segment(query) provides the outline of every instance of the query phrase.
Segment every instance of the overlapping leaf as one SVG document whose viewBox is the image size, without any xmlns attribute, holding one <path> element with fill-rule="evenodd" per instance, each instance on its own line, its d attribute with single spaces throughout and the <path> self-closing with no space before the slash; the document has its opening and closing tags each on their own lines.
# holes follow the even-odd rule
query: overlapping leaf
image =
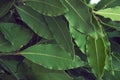
<svg viewBox="0 0 120 80">
<path fill-rule="evenodd" d="M 40 13 L 44 15 L 51 16 L 58 16 L 63 14 L 69 10 L 65 7 L 65 6 L 60 3 L 60 0 L 22 0 L 26 3 L 24 4 L 29 6 Z"/>
<path fill-rule="evenodd" d="M 40 79 L 45 80 L 62 80 L 60 79 L 65 80 L 74 80 L 72 78 L 63 71 L 56 70 L 52 70 L 48 69 L 36 64 L 31 62 L 27 60 L 24 60 L 24 62 L 23 71 L 25 74 L 25 75 L 29 76 L 27 78 L 30 80 L 34 80 L 32 79 L 38 80 L 42 80 Z M 26 71 L 25 73 L 24 70 Z M 27 68 L 24 68 L 25 67 Z"/>
<path fill-rule="evenodd" d="M 120 31 L 115 31 L 117 30 L 109 32 L 108 33 L 109 38 L 115 38 L 116 37 L 117 38 L 118 37 L 119 39 L 120 35 Z"/>
<path fill-rule="evenodd" d="M 0 39 L 1 37 L 0 42 L 0 52 L 9 52 L 18 50 L 26 44 L 27 44 L 32 37 L 32 35 L 33 35 L 31 31 L 26 28 L 25 28 L 20 25 L 13 23 L 0 23 L 0 30 L 2 33 L 0 35 Z"/>
<path fill-rule="evenodd" d="M 116 29 L 117 31 L 114 31 L 114 33 L 118 31 L 119 31 L 120 31 L 120 23 L 116 21 L 117 22 L 113 21 L 111 21 L 103 22 L 101 19 L 100 22 L 104 25 L 109 27 L 110 28 Z"/>
<path fill-rule="evenodd" d="M 119 2 L 120 4 L 120 0 L 100 0 L 100 1 L 95 7 L 96 10 L 98 10 L 106 8 L 111 8 L 116 6 L 120 6 Z"/>
<path fill-rule="evenodd" d="M 84 34 L 83 34 L 76 30 L 71 26 L 70 27 L 70 31 L 75 41 L 75 42 L 79 48 L 83 53 L 85 53 L 85 49 L 86 41 L 87 36 Z"/>
<path fill-rule="evenodd" d="M 114 79 L 119 80 L 119 73 L 120 67 L 119 66 L 120 62 L 120 58 L 119 51 L 120 53 L 119 46 L 116 42 L 114 42 L 112 41 L 111 45 L 113 53 L 112 52 L 112 56 L 110 56 L 106 59 L 108 60 L 106 63 L 105 69 L 106 69 L 105 73 L 103 77 L 103 79 L 107 80 L 110 79 L 108 80 L 113 80 Z M 112 61 L 111 62 L 111 60 L 112 60 Z M 108 70 L 108 71 L 107 72 L 107 70 Z"/>
<path fill-rule="evenodd" d="M 101 26 L 97 21 L 95 17 L 92 19 L 93 28 L 94 26 L 95 30 L 95 33 L 93 33 L 97 36 L 95 37 L 88 36 L 86 46 L 86 50 L 88 51 L 86 51 L 88 55 L 88 61 L 92 69 L 92 70 L 98 79 L 99 80 L 101 80 L 102 76 L 104 72 L 105 63 L 106 61 L 107 55 L 109 55 L 110 49 L 109 45 L 110 47 L 110 45 L 108 40 L 104 32 L 104 31 Z"/>
<path fill-rule="evenodd" d="M 15 77 L 16 79 L 20 79 L 20 75 L 19 77 L 17 73 L 16 74 L 17 70 L 17 66 L 19 63 L 20 62 L 13 59 L 0 59 L 0 66 L 5 72 L 6 70 L 6 75 L 8 73 L 12 75 L 13 76 L 15 76 L 13 78 Z M 8 75 L 6 78 L 9 79 Z M 4 75 L 4 77 L 5 77 L 5 76 Z M 5 78 L 5 80 L 6 80 L 6 79 Z M 12 80 L 13 80 L 13 79 L 12 79 Z"/>
<path fill-rule="evenodd" d="M 65 15 L 66 19 L 68 20 L 69 24 L 75 28 L 79 31 L 86 34 L 93 32 L 93 28 L 90 22 L 91 21 L 90 16 L 91 18 L 91 14 L 89 13 L 89 9 L 84 3 L 82 0 L 62 0 L 62 3 L 66 5 L 66 6 L 69 10 Z"/>
<path fill-rule="evenodd" d="M 112 57 L 110 53 L 109 55 L 107 55 L 106 59 L 105 68 L 104 66 L 105 70 L 106 70 L 110 72 L 110 73 L 114 73 L 112 63 Z"/>
<path fill-rule="evenodd" d="M 20 6 L 16 7 L 19 14 L 21 18 L 34 32 L 40 36 L 47 39 L 51 39 L 52 37 L 51 33 L 48 28 L 43 19 L 41 14 L 40 14 L 31 8 L 26 6 Z"/>
<path fill-rule="evenodd" d="M 105 75 L 103 77 L 104 80 L 119 80 L 120 78 L 119 73 L 120 75 L 120 71 L 115 71 L 114 75 L 107 71 L 105 71 Z"/>
<path fill-rule="evenodd" d="M 113 70 L 118 71 L 120 71 L 120 66 L 119 68 L 120 64 L 120 53 L 119 55 L 120 51 L 120 46 L 117 42 L 113 41 L 111 41 L 112 54 L 112 62 Z"/>
<path fill-rule="evenodd" d="M 94 12 L 97 14 L 102 16 L 106 18 L 109 18 L 113 21 L 120 21 L 120 17 L 119 19 L 120 15 L 120 7 L 116 6 L 118 7 L 110 8 L 108 8 Z"/>
<path fill-rule="evenodd" d="M 89 64 L 91 67 L 93 72 L 96 76 L 98 80 L 100 80 L 103 74 L 105 65 L 106 57 L 108 53 L 109 55 L 109 41 L 107 39 L 105 33 L 104 35 L 104 31 L 101 26 L 100 26 L 95 18 L 92 18 L 92 14 L 89 9 L 87 5 L 81 0 L 82 1 L 76 0 L 63 0 L 65 1 L 61 1 L 68 7 L 69 11 L 69 12 L 65 14 L 65 16 L 67 19 L 70 25 L 75 29 L 81 32 L 81 33 L 85 33 L 85 34 L 89 35 L 87 39 L 86 46 L 87 44 L 86 50 L 88 51 L 86 51 L 88 55 L 88 60 Z"/>
<path fill-rule="evenodd" d="M 45 44 L 40 44 L 38 45 L 33 46 L 29 48 L 28 48 L 20 53 L 22 55 L 28 59 L 35 63 L 43 66 L 49 69 L 62 70 L 70 69 L 79 67 L 84 66 L 84 62 L 80 60 L 81 59 L 77 56 L 76 55 L 74 60 L 73 61 L 70 55 L 62 48 L 55 44 L 49 44 L 43 45 Z"/>
<path fill-rule="evenodd" d="M 7 12 L 8 14 L 8 12 L 12 6 L 14 2 L 14 0 L 1 0 L 0 5 L 0 18 L 3 17 Z"/>
<path fill-rule="evenodd" d="M 103 42 L 101 38 L 95 39 L 91 37 L 88 37 L 87 42 L 87 47 L 86 47 L 88 55 L 88 61 L 95 75 L 97 76 L 98 80 L 102 77 L 100 76 L 103 75 L 104 68 L 105 64 L 106 56 L 105 47 Z"/>
<path fill-rule="evenodd" d="M 42 79 L 43 80 L 50 80 L 48 79 L 57 80 L 73 80 L 67 76 L 63 70 L 71 69 L 80 67 L 85 65 L 85 63 L 77 56 L 75 56 L 75 59 L 72 59 L 70 54 L 74 55 L 74 49 L 72 39 L 72 37 L 73 37 L 76 44 L 83 53 L 86 53 L 88 61 L 88 63 L 91 67 L 92 71 L 97 78 L 97 80 L 102 80 L 103 72 L 104 74 L 104 69 L 113 71 L 112 70 L 112 66 L 115 71 L 115 76 L 111 75 L 110 72 L 105 72 L 103 79 L 107 80 L 110 79 L 110 80 L 114 79 L 119 80 L 119 71 L 118 71 L 120 68 L 118 67 L 120 62 L 119 57 L 119 44 L 112 41 L 114 37 L 120 38 L 119 37 L 119 22 L 113 22 L 114 21 L 120 21 L 119 16 L 120 8 L 114 6 L 119 6 L 120 4 L 119 5 L 120 0 L 101 0 L 95 7 L 95 9 L 100 11 L 91 11 L 91 10 L 87 4 L 90 0 L 20 0 L 22 1 L 17 0 L 14 4 L 13 10 L 13 17 L 6 20 L 6 18 L 7 17 L 12 15 L 8 14 L 5 18 L 1 18 L 0 21 L 5 22 L 13 21 L 21 24 L 25 22 L 27 26 L 37 34 L 35 37 L 42 37 L 42 39 L 39 44 L 29 47 L 21 52 L 18 52 L 18 54 L 22 55 L 26 58 L 30 60 L 31 61 L 24 61 L 25 65 L 24 67 L 22 63 L 23 68 L 23 72 L 20 68 L 20 72 L 24 74 L 24 79 L 34 80 L 32 79 L 38 80 Z M 23 45 L 27 44 L 32 37 L 32 32 L 23 26 L 17 24 L 11 23 L 0 23 L 0 52 L 10 52 L 19 50 Z M 104 16 L 113 20 L 112 22 L 108 23 L 105 22 L 104 26 L 109 26 L 109 27 L 112 31 L 113 32 L 108 32 L 108 37 L 110 37 L 113 54 L 111 59 L 110 50 L 110 45 L 104 30 L 97 20 L 97 17 L 99 17 L 99 19 L 103 19 L 103 17 L 99 16 L 96 17 L 95 17 L 94 13 Z M 13 3 L 7 3 L 4 1 L 7 6 L 0 3 L 2 7 L 0 9 L 0 17 L 2 17 L 6 14 L 7 14 L 11 7 L 12 7 Z M 17 77 L 20 73 L 14 74 L 16 68 L 17 67 L 8 62 L 2 61 L 6 63 L 9 69 L 13 70 L 13 74 Z M 59 17 L 45 17 L 47 16 L 61 16 Z M 21 19 L 21 22 L 17 22 L 18 18 Z M 4 76 L 1 77 L 4 77 L 0 79 L 8 79 Z M 64 19 L 63 14 L 65 15 L 66 20 Z M 5 6 L 6 10 L 4 10 L 3 6 Z M 9 29 L 8 26 L 13 26 Z M 18 13 L 17 15 L 16 13 L 16 9 Z M 68 24 L 70 25 L 68 30 Z M 18 5 L 23 5 L 21 6 L 16 6 Z M 98 10 L 100 9 L 105 9 L 103 10 Z M 77 79 L 83 79 L 81 78 L 83 77 L 79 78 Z M 11 80 L 11 78 L 7 78 L 9 79 Z M 103 13 L 104 11 L 104 14 L 100 14 Z M 115 30 L 112 29 L 117 29 Z M 45 39 L 50 39 L 48 40 Z M 78 48 L 76 51 L 77 52 Z M 53 69 L 51 70 L 48 69 Z"/>
<path fill-rule="evenodd" d="M 55 39 L 58 43 L 60 46 L 61 44 L 61 48 L 62 46 L 69 54 L 70 52 L 70 54 L 73 58 L 75 54 L 74 50 L 74 46 L 72 41 L 72 37 L 67 26 L 67 25 L 61 17 L 52 18 L 48 17 L 46 17 L 46 20 L 51 31 Z"/>
<path fill-rule="evenodd" d="M 111 46 L 112 52 L 116 53 L 120 53 L 120 48 L 119 50 L 120 46 L 117 42 L 113 41 L 111 41 Z"/>
<path fill-rule="evenodd" d="M 14 16 L 12 12 L 7 13 L 6 15 L 1 18 L 0 17 L 0 22 L 15 22 L 16 21 Z"/>
<path fill-rule="evenodd" d="M 113 53 L 112 56 L 112 62 L 113 70 L 118 71 L 120 71 L 120 54 L 118 53 Z"/>
</svg>

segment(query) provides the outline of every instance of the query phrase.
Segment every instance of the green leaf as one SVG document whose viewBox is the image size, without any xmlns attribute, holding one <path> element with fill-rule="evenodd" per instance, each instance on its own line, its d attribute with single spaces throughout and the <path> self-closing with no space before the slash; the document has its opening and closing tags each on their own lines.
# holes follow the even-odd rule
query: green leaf
<svg viewBox="0 0 120 80">
<path fill-rule="evenodd" d="M 120 37 L 120 31 L 113 30 L 115 31 L 108 32 L 108 37 L 111 38 Z"/>
<path fill-rule="evenodd" d="M 68 7 L 69 11 L 69 12 L 65 14 L 65 16 L 67 19 L 70 25 L 77 30 L 82 33 L 84 33 L 88 35 L 88 38 L 86 44 L 87 44 L 86 51 L 87 52 L 89 65 L 91 66 L 93 72 L 97 78 L 99 80 L 100 80 L 104 72 L 105 63 L 107 54 L 109 54 L 110 49 L 109 46 L 109 41 L 108 41 L 104 31 L 102 28 L 102 26 L 98 23 L 96 19 L 92 18 L 92 12 L 90 12 L 90 10 L 86 4 L 85 5 L 83 1 L 75 0 L 64 0 L 66 1 L 61 1 Z M 100 57 L 103 56 L 102 58 Z"/>
<path fill-rule="evenodd" d="M 119 43 L 115 42 L 116 41 L 111 41 L 111 48 L 112 52 L 116 53 L 120 53 L 120 47 Z"/>
<path fill-rule="evenodd" d="M 31 62 L 25 59 L 24 61 L 24 65 L 23 70 L 27 72 L 24 72 L 28 79 L 31 80 L 62 80 L 60 79 L 65 80 L 74 80 L 68 75 L 66 75 L 68 74 L 61 70 L 50 70 L 41 66 Z M 26 67 L 26 71 L 25 69 Z"/>
<path fill-rule="evenodd" d="M 90 22 L 91 20 L 91 16 L 93 15 L 90 14 L 88 6 L 86 6 L 86 4 L 81 0 L 62 0 L 62 3 L 66 5 L 66 6 L 69 10 L 70 11 L 66 13 L 65 16 L 69 23 L 69 24 L 82 33 L 89 34 L 87 33 L 92 33 L 93 32 L 93 28 Z"/>
<path fill-rule="evenodd" d="M 114 33 L 118 31 L 120 31 L 120 23 L 116 21 L 109 21 L 105 22 L 104 20 L 104 23 L 101 19 L 100 22 L 104 25 L 110 27 L 108 28 L 112 28 L 118 30 L 113 32 Z"/>
<path fill-rule="evenodd" d="M 97 11 L 94 11 L 94 13 L 102 16 L 106 18 L 109 18 L 113 21 L 120 21 L 120 17 L 119 19 L 120 15 L 120 7 L 117 6 L 117 7 L 112 8 L 108 8 Z"/>
<path fill-rule="evenodd" d="M 8 69 L 9 73 L 15 77 L 16 77 L 17 80 L 21 79 L 20 78 L 17 74 L 16 71 L 17 73 L 17 67 L 19 63 L 20 62 L 13 59 L 0 59 L 0 64 L 2 68 L 7 69 Z M 8 77 L 8 79 L 9 79 L 9 78 Z"/>
<path fill-rule="evenodd" d="M 50 29 L 54 37 L 58 44 L 62 47 L 69 53 L 70 53 L 70 54 L 73 58 L 75 54 L 74 47 L 72 40 L 72 37 L 67 26 L 67 25 L 64 20 L 60 17 L 53 18 L 47 17 L 46 16 L 46 20 L 48 24 L 48 26 Z"/>
<path fill-rule="evenodd" d="M 115 30 L 120 31 L 120 23 L 118 22 L 110 21 L 107 23 L 109 27 L 110 26 L 112 28 L 117 29 Z"/>
<path fill-rule="evenodd" d="M 43 0 L 45 1 L 41 0 L 22 0 L 26 3 L 24 4 L 29 6 L 40 13 L 44 15 L 51 16 L 58 16 L 63 14 L 69 10 L 65 7 L 65 6 L 61 4 L 60 0 Z"/>
<path fill-rule="evenodd" d="M 112 73 L 113 75 L 114 73 L 114 72 L 112 64 L 112 58 L 111 54 L 109 55 L 107 55 L 105 66 L 105 70 L 106 70 Z"/>
<path fill-rule="evenodd" d="M 117 42 L 113 41 L 111 41 L 111 46 L 112 52 L 111 56 L 112 54 L 112 67 L 114 71 L 120 71 L 120 66 L 119 68 L 120 64 L 120 53 L 119 55 L 120 51 L 120 46 Z"/>
<path fill-rule="evenodd" d="M 107 8 L 111 8 L 116 6 L 120 6 L 119 2 L 120 4 L 120 0 L 100 0 L 100 1 L 95 7 L 96 10 L 98 10 Z"/>
<path fill-rule="evenodd" d="M 13 23 L 0 23 L 0 32 L 1 30 L 2 34 L 0 34 L 0 52 L 9 52 L 18 50 L 29 42 L 33 35 L 31 31 L 24 27 L 23 27 L 20 25 Z"/>
<path fill-rule="evenodd" d="M 90 2 L 90 0 L 85 0 L 85 1 L 88 5 Z"/>
<path fill-rule="evenodd" d="M 110 44 L 104 31 L 102 28 L 102 26 L 97 22 L 96 17 L 93 17 L 92 21 L 94 28 L 95 26 L 95 30 L 94 35 L 95 33 L 96 37 L 89 36 L 87 37 L 86 50 L 88 56 L 88 60 L 89 64 L 91 67 L 93 72 L 97 78 L 99 80 L 101 80 L 102 77 L 104 72 L 105 63 L 108 55 L 109 55 L 110 51 Z"/>
<path fill-rule="evenodd" d="M 1 0 L 0 5 L 0 18 L 4 16 L 4 15 L 8 13 L 14 2 L 14 0 Z"/>
<path fill-rule="evenodd" d="M 119 80 L 120 78 L 120 71 L 115 71 L 115 74 L 114 75 L 107 71 L 105 71 L 105 76 L 104 74 L 103 80 Z"/>
<path fill-rule="evenodd" d="M 49 69 L 62 70 L 70 69 L 80 67 L 85 65 L 83 61 L 82 62 L 78 56 L 75 56 L 75 58 L 73 61 L 70 55 L 62 48 L 55 44 L 45 44 L 47 45 L 43 44 L 38 44 L 40 45 L 35 45 L 31 47 L 30 47 L 25 50 L 19 53 L 28 59 L 35 63 L 43 66 Z"/>
<path fill-rule="evenodd" d="M 106 54 L 104 53 L 106 53 L 104 48 L 105 48 L 104 44 L 101 38 L 95 39 L 91 37 L 88 37 L 87 42 L 87 47 L 86 47 L 88 55 L 88 61 L 95 75 L 99 78 L 100 78 L 103 73 L 105 64 Z"/>
<path fill-rule="evenodd" d="M 83 34 L 76 30 L 71 26 L 70 27 L 70 32 L 71 32 L 76 44 L 77 44 L 77 45 L 82 52 L 83 53 L 85 53 L 86 40 L 87 36 L 84 34 Z"/>
<path fill-rule="evenodd" d="M 114 70 L 116 71 L 120 71 L 120 54 L 118 53 L 113 52 L 112 57 L 112 65 Z"/>
<path fill-rule="evenodd" d="M 40 36 L 47 39 L 51 39 L 52 37 L 52 35 L 49 29 L 44 21 L 44 20 L 41 14 L 40 14 L 31 8 L 26 6 L 18 6 L 16 7 L 19 14 L 21 18 L 34 32 Z"/>
</svg>

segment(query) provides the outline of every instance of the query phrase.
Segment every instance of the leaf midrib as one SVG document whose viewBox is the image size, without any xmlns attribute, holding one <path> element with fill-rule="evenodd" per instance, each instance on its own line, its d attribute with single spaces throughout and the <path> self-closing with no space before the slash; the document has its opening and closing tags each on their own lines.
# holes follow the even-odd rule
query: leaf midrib
<svg viewBox="0 0 120 80">
<path fill-rule="evenodd" d="M 96 14 L 100 14 L 111 15 L 116 16 L 114 15 L 120 16 L 120 14 L 116 13 L 112 13 L 108 12 L 109 13 L 105 12 L 95 12 Z"/>
<path fill-rule="evenodd" d="M 57 22 L 53 17 L 53 19 L 58 27 L 60 31 L 63 36 L 64 40 L 65 40 L 68 48 L 71 49 L 69 44 L 65 36 L 63 31 L 60 26 L 58 22 L 57 24 Z"/>
<path fill-rule="evenodd" d="M 16 7 L 24 13 L 30 16 L 36 21 L 40 24 L 40 22 L 43 26 L 44 23 L 39 20 L 39 18 L 36 18 L 30 14 L 26 11 L 18 7 Z"/>
<path fill-rule="evenodd" d="M 74 62 L 74 60 L 72 60 L 65 58 L 53 55 L 46 54 L 34 52 L 22 52 L 19 54 L 26 55 L 37 55 L 35 56 L 39 55 L 37 56 L 42 56 L 54 58 L 58 59 L 63 60 Z"/>
<path fill-rule="evenodd" d="M 100 65 L 99 61 L 99 57 L 98 53 L 97 44 L 96 40 L 94 40 L 95 42 L 95 52 L 97 60 L 97 64 L 95 65 L 97 65 L 97 69 L 99 73 L 97 74 L 99 74 L 98 77 L 100 74 L 100 69 L 99 65 L 100 67 L 99 63 Z"/>
<path fill-rule="evenodd" d="M 86 25 L 87 23 L 86 22 L 79 13 L 70 3 L 69 1 L 65 0 L 65 1 L 75 12 L 81 19 Z"/>
</svg>

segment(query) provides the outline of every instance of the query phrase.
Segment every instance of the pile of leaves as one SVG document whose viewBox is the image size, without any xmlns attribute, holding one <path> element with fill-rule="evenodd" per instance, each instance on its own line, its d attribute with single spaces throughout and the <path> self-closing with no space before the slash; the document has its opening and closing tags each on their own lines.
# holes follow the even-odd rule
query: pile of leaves
<svg viewBox="0 0 120 80">
<path fill-rule="evenodd" d="M 0 80 L 119 80 L 120 68 L 120 21 L 120 0 L 101 0 L 97 5 L 91 5 L 89 0 L 0 0 Z"/>
</svg>

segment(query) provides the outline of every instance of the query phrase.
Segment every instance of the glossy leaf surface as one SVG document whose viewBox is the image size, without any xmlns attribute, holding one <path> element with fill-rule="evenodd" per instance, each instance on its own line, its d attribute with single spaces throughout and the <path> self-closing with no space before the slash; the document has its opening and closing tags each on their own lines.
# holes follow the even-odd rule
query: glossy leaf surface
<svg viewBox="0 0 120 80">
<path fill-rule="evenodd" d="M 120 17 L 119 19 L 120 15 L 120 7 L 116 6 L 118 7 L 111 8 L 107 8 L 102 10 L 100 10 L 96 12 L 95 13 L 102 16 L 106 18 L 109 18 L 113 21 L 120 21 Z"/>
<path fill-rule="evenodd" d="M 23 27 L 20 25 L 12 23 L 0 23 L 0 30 L 2 33 L 0 36 L 1 36 L 0 39 L 1 37 L 0 41 L 1 45 L 0 46 L 1 47 L 0 50 L 2 52 L 9 52 L 18 50 L 29 42 L 32 37 L 33 33 L 32 35 L 31 31 L 24 27 Z M 19 34 L 19 38 L 18 36 Z"/>
<path fill-rule="evenodd" d="M 66 19 L 68 20 L 69 24 L 82 33 L 88 34 L 89 33 L 93 32 L 93 28 L 90 22 L 91 21 L 90 16 L 91 18 L 91 14 L 89 13 L 89 9 L 84 3 L 82 0 L 63 0 L 62 3 L 66 5 L 66 6 L 69 10 L 65 15 Z"/>
<path fill-rule="evenodd" d="M 21 18 L 34 32 L 40 36 L 44 38 L 48 39 L 52 38 L 51 32 L 49 30 L 42 17 L 43 16 L 31 8 L 26 6 L 19 6 L 17 7 L 16 7 L 19 14 Z"/>
<path fill-rule="evenodd" d="M 88 57 L 88 61 L 91 67 L 93 72 L 96 76 L 98 80 L 101 80 L 102 76 L 104 72 L 104 69 L 107 55 L 109 55 L 110 51 L 109 53 L 110 49 L 109 45 L 110 47 L 110 45 L 105 33 L 104 32 L 104 31 L 101 26 L 97 21 L 95 17 L 93 17 L 92 22 L 95 29 L 95 30 L 94 34 L 97 36 L 93 37 L 89 36 L 87 37 L 86 50 Z"/>
<path fill-rule="evenodd" d="M 46 20 L 48 24 L 48 26 L 52 33 L 54 37 L 58 44 L 62 47 L 69 53 L 70 53 L 70 54 L 73 58 L 75 54 L 74 50 L 74 46 L 72 41 L 72 37 L 70 33 L 66 23 L 65 22 L 61 17 L 51 18 L 49 17 L 48 19 L 46 16 Z"/>
<path fill-rule="evenodd" d="M 22 55 L 28 59 L 35 63 L 43 66 L 49 69 L 62 70 L 70 69 L 79 67 L 84 66 L 84 62 L 80 60 L 80 59 L 77 55 L 73 61 L 71 57 L 64 49 L 63 49 L 57 45 L 55 44 L 51 44 L 43 45 L 45 44 L 40 44 L 38 45 L 33 46 L 29 48 L 28 48 L 20 53 Z"/>
<path fill-rule="evenodd" d="M 63 14 L 69 10 L 65 7 L 65 6 L 61 4 L 60 0 L 22 0 L 26 3 L 24 4 L 29 6 L 40 13 L 44 15 L 51 16 L 58 16 Z"/>
<path fill-rule="evenodd" d="M 81 33 L 75 29 L 71 26 L 70 27 L 70 32 L 71 32 L 76 44 L 77 44 L 77 45 L 82 52 L 85 53 L 85 49 L 87 37 L 86 35 Z"/>
<path fill-rule="evenodd" d="M 27 69 L 26 70 L 26 72 L 24 72 L 29 80 L 34 80 L 32 79 L 38 80 L 42 80 L 40 79 L 45 80 L 62 80 L 60 79 L 65 80 L 74 80 L 72 78 L 63 71 L 62 70 L 58 71 L 60 70 L 52 70 L 48 69 L 36 64 L 31 62 L 27 60 L 24 60 L 24 65 L 23 70 Z M 27 68 L 24 68 L 25 67 Z"/>
<path fill-rule="evenodd" d="M 103 74 L 105 63 L 106 56 L 104 48 L 105 48 L 104 45 L 103 41 L 101 40 L 103 39 L 98 38 L 100 39 L 96 39 L 96 40 L 90 37 L 88 37 L 87 42 L 87 46 L 86 50 L 87 48 L 88 57 L 88 61 L 91 66 L 91 67 L 93 71 L 99 79 L 101 76 L 101 74 Z"/>
</svg>

